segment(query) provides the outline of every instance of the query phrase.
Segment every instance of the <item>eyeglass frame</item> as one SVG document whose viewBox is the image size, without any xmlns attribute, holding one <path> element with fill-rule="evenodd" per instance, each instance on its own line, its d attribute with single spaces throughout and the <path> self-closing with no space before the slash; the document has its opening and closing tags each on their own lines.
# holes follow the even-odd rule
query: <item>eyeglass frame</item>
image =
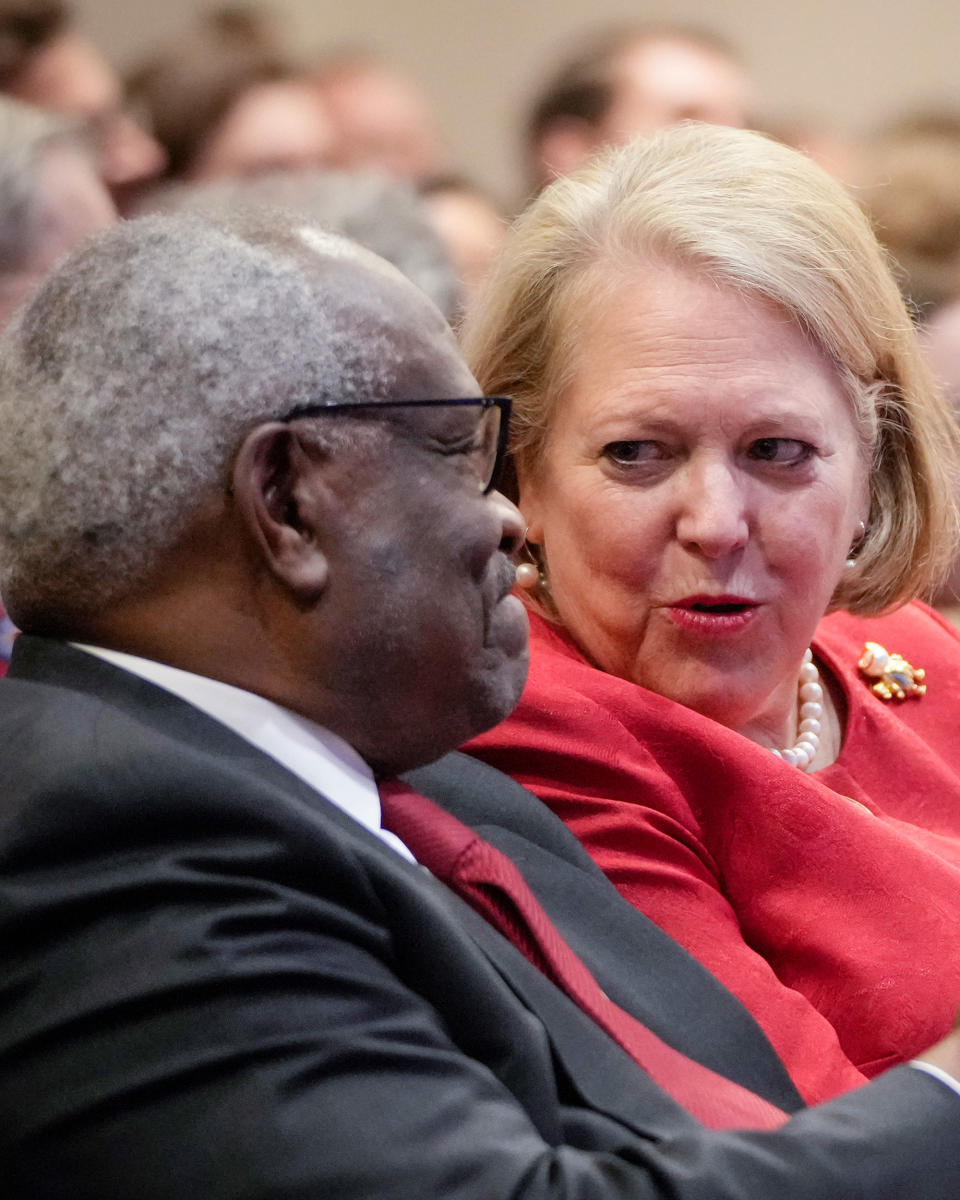
<svg viewBox="0 0 960 1200">
<path fill-rule="evenodd" d="M 499 421 L 496 450 L 493 460 L 489 477 L 480 494 L 486 495 L 495 490 L 502 474 L 508 450 L 512 400 L 509 396 L 484 396 L 471 397 L 344 402 L 310 403 L 297 405 L 276 419 L 284 423 L 337 411 L 346 412 L 353 410 L 373 410 L 387 408 L 419 408 L 465 406 L 479 407 L 483 413 L 495 406 L 499 409 Z"/>
</svg>

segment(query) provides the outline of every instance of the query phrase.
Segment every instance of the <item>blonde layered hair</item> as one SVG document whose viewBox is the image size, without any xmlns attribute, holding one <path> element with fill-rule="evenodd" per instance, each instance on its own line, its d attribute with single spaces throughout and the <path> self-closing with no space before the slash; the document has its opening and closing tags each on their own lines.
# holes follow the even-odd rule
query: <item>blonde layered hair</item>
<svg viewBox="0 0 960 1200">
<path fill-rule="evenodd" d="M 960 538 L 957 490 L 960 483 L 960 434 L 953 414 L 922 357 L 913 326 L 887 262 L 867 220 L 844 188 L 803 155 L 756 133 L 704 125 L 684 125 L 607 153 L 584 169 L 551 185 L 518 220 L 463 338 L 468 361 L 485 392 L 514 396 L 514 457 L 520 480 L 536 473 L 550 430 L 554 410 L 577 366 L 580 320 L 607 281 L 651 260 L 670 263 L 779 306 L 835 365 L 851 404 L 871 469 L 869 525 L 853 570 L 845 571 L 830 606 L 864 614 L 880 612 L 932 591 L 949 570 Z"/>
</svg>

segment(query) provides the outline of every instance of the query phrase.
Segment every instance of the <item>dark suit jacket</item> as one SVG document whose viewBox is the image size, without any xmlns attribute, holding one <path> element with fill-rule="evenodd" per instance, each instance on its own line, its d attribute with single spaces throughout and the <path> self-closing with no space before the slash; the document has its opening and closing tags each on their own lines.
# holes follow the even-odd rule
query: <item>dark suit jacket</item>
<svg viewBox="0 0 960 1200">
<path fill-rule="evenodd" d="M 467 906 L 265 755 L 191 706 L 136 677 L 59 643 L 22 638 L 0 696 L 0 1192 L 5 1200 L 176 1200 L 436 1198 L 693 1198 L 955 1200 L 960 1174 L 960 1099 L 934 1080 L 905 1068 L 822 1109 L 802 1111 L 777 1133 L 737 1135 L 708 1132 L 661 1091 L 615 1044 Z M 415 782 L 513 856 L 552 916 L 613 997 L 685 1051 L 793 1110 L 799 1100 L 757 1027 L 729 994 L 658 930 L 622 902 L 560 825 L 536 800 L 489 769 L 456 757 L 417 774 Z"/>
</svg>

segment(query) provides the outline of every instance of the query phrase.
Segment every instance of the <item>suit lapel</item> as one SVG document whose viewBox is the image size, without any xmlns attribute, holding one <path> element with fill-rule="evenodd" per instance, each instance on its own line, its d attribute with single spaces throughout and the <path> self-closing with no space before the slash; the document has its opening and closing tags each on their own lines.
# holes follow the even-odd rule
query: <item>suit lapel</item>
<svg viewBox="0 0 960 1200">
<path fill-rule="evenodd" d="M 462 754 L 453 754 L 409 775 L 409 782 L 474 829 L 515 862 L 560 932 L 613 1000 L 681 1052 L 788 1111 L 799 1111 L 804 1103 L 764 1033 L 741 1003 L 681 946 L 620 897 L 577 840 L 541 802 L 502 773 Z M 595 919 L 585 923 L 584 913 L 594 914 Z"/>
</svg>

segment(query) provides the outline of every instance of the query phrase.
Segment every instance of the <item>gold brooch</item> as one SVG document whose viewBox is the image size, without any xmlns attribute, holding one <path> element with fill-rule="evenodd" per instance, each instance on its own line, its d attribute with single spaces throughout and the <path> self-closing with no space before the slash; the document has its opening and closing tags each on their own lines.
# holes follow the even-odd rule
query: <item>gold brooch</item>
<svg viewBox="0 0 960 1200">
<path fill-rule="evenodd" d="M 901 655 L 889 652 L 879 644 L 867 641 L 857 666 L 869 679 L 877 680 L 870 685 L 874 694 L 886 701 L 893 699 L 902 700 L 910 696 L 918 697 L 926 694 L 925 669 L 912 667 Z"/>
</svg>

